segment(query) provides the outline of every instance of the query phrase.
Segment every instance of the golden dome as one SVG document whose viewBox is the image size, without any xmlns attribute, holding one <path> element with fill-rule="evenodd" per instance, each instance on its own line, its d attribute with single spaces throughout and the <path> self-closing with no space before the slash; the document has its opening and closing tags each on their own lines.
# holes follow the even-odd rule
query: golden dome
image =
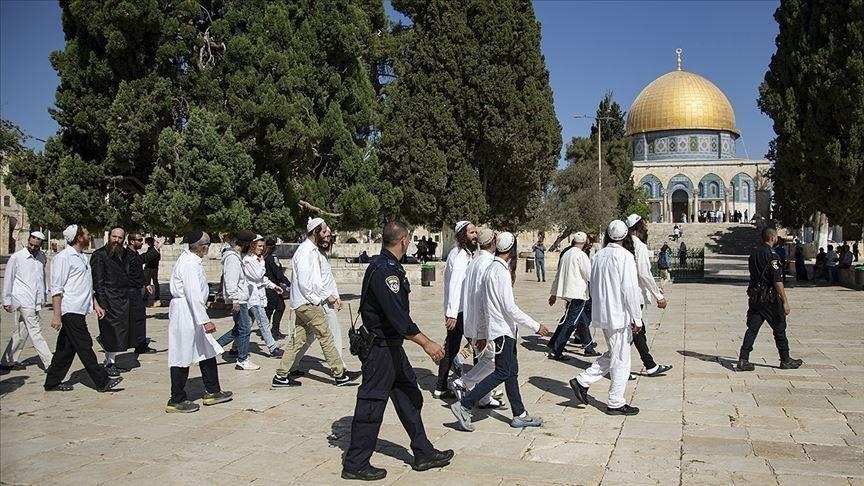
<svg viewBox="0 0 864 486">
<path fill-rule="evenodd" d="M 731 104 L 721 90 L 708 80 L 696 74 L 679 69 L 660 76 L 643 89 L 633 103 L 627 118 L 627 136 L 639 133 L 667 130 L 694 129 L 723 130 L 739 135 L 736 126 L 734 113 Z"/>
</svg>

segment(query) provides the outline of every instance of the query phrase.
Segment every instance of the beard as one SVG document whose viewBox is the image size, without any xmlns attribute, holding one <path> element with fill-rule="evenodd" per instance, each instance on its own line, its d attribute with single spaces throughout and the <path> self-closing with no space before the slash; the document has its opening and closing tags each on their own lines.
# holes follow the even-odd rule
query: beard
<svg viewBox="0 0 864 486">
<path fill-rule="evenodd" d="M 125 250 L 122 246 L 122 244 L 109 243 L 106 252 L 110 258 L 114 258 L 116 259 L 121 258 Z"/>
<path fill-rule="evenodd" d="M 326 253 L 330 248 L 331 244 L 329 238 L 318 235 L 316 238 L 316 245 L 322 253 Z"/>
</svg>

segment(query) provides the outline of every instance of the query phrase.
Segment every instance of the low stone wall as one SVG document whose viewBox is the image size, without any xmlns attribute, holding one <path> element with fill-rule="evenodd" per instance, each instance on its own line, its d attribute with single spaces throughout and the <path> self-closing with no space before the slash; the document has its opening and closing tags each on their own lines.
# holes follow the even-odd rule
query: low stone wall
<svg viewBox="0 0 864 486">
<path fill-rule="evenodd" d="M 845 287 L 855 290 L 864 290 L 864 270 L 858 270 L 854 268 L 848 268 L 838 269 L 838 276 L 839 284 Z"/>
</svg>

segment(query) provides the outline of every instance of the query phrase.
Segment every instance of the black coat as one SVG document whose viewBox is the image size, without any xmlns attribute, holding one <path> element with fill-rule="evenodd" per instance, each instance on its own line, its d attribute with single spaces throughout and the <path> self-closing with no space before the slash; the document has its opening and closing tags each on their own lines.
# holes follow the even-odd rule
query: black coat
<svg viewBox="0 0 864 486">
<path fill-rule="evenodd" d="M 130 282 L 128 274 L 129 254 L 125 248 L 121 258 L 110 258 L 104 246 L 92 252 L 91 261 L 94 298 L 101 308 L 105 310 L 105 316 L 99 320 L 99 326 L 100 332 L 99 341 L 105 351 L 112 352 L 126 351 L 130 346 L 131 339 L 130 324 L 130 303 L 129 294 Z"/>
</svg>

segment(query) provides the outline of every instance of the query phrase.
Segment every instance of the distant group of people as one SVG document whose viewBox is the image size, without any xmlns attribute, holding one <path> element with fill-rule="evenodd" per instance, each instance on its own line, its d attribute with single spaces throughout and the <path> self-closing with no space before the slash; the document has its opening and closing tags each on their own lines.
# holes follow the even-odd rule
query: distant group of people
<svg viewBox="0 0 864 486">
<path fill-rule="evenodd" d="M 429 261 L 434 259 L 436 254 L 438 244 L 432 238 L 428 238 L 424 235 L 416 244 L 416 251 L 413 256 L 422 263 Z"/>
<path fill-rule="evenodd" d="M 835 250 L 834 245 L 827 245 L 827 252 L 821 246 L 815 258 L 815 262 L 812 279 L 815 281 L 822 280 L 831 283 L 835 283 L 839 281 L 839 269 L 846 269 L 851 268 L 852 264 L 858 261 L 860 257 L 858 243 L 856 240 L 851 246 L 847 243 L 842 244 Z M 803 280 L 807 276 L 806 267 L 803 261 L 803 248 L 801 251 L 801 259 L 800 270 L 797 257 L 799 245 L 796 249 L 796 276 L 798 280 Z"/>
</svg>

